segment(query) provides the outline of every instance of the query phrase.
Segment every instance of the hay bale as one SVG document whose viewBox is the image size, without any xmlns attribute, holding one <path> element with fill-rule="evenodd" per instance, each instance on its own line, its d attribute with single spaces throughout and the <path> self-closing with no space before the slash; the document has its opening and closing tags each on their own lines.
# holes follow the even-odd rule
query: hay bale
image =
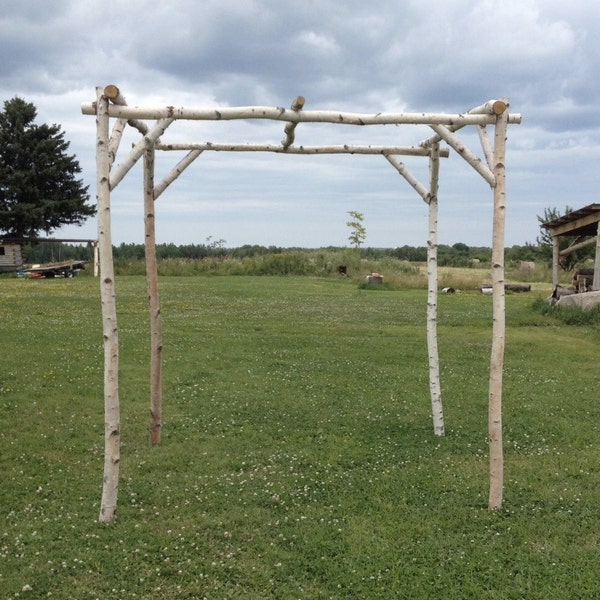
<svg viewBox="0 0 600 600">
<path fill-rule="evenodd" d="M 382 275 L 378 273 L 370 273 L 372 274 L 368 274 L 365 278 L 366 282 L 370 284 L 379 284 L 383 283 L 383 275 Z"/>
</svg>

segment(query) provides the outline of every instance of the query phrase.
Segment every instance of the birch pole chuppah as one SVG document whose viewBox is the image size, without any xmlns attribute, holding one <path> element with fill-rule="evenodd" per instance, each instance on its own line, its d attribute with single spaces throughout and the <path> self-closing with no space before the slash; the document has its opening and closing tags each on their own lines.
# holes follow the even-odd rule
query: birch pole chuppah
<svg viewBox="0 0 600 600">
<path fill-rule="evenodd" d="M 154 202 L 204 151 L 239 152 L 268 152 L 292 155 L 345 154 L 383 155 L 429 205 L 428 278 L 428 336 L 430 385 L 435 434 L 444 435 L 444 427 L 437 350 L 437 217 L 439 158 L 449 156 L 448 149 L 439 148 L 439 142 L 443 140 L 469 163 L 494 189 L 494 333 L 490 378 L 490 451 L 495 456 L 490 497 L 490 509 L 501 506 L 501 454 L 501 376 L 504 345 L 503 261 L 504 201 L 504 150 L 506 123 L 520 123 L 521 115 L 509 115 L 505 100 L 495 100 L 462 114 L 418 113 L 378 113 L 372 114 L 304 110 L 304 98 L 299 96 L 289 109 L 256 106 L 207 109 L 129 107 L 117 87 L 97 88 L 96 102 L 81 105 L 83 114 L 97 116 L 97 184 L 99 245 L 104 342 L 105 456 L 102 501 L 100 521 L 112 522 L 116 515 L 120 454 L 120 426 L 118 380 L 118 337 L 112 243 L 110 231 L 110 194 L 140 158 L 144 157 L 144 210 L 148 291 L 151 328 L 151 443 L 159 443 L 162 423 L 161 368 L 162 340 L 156 267 L 154 222 Z M 378 146 L 364 145 L 310 146 L 294 145 L 296 126 L 301 123 L 328 123 L 340 125 L 427 125 L 435 131 L 434 136 L 416 146 Z M 171 123 L 181 120 L 233 120 L 237 119 L 259 119 L 285 122 L 285 139 L 279 144 L 162 143 L 159 139 Z M 154 150 L 187 151 L 186 156 L 155 186 L 154 181 Z M 487 162 L 493 157 L 494 164 L 485 166 L 458 138 L 456 131 L 469 126 L 477 126 Z M 429 157 L 430 163 L 430 179 L 428 188 L 420 183 L 405 166 L 396 159 L 397 155 Z M 122 162 L 113 168 L 114 159 L 126 124 L 137 129 L 142 136 Z M 496 125 L 495 146 L 493 151 L 484 130 L 486 125 Z M 117 119 L 112 133 L 109 137 L 109 118 Z M 148 126 L 143 119 L 155 120 L 154 126 Z"/>
</svg>

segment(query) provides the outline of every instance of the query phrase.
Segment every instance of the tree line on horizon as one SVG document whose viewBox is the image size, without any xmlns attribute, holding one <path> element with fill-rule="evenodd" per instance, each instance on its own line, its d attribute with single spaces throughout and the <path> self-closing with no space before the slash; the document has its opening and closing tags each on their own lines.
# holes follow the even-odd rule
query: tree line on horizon
<svg viewBox="0 0 600 600">
<path fill-rule="evenodd" d="M 214 260 L 256 258 L 271 255 L 297 253 L 338 253 L 341 260 L 345 254 L 359 255 L 361 259 L 374 260 L 390 258 L 413 263 L 422 263 L 427 261 L 427 246 L 405 246 L 393 248 L 376 248 L 372 247 L 352 248 L 331 246 L 319 248 L 310 248 L 250 245 L 228 248 L 221 244 L 191 244 L 177 245 L 173 243 L 163 243 L 156 246 L 158 260 L 174 259 L 189 260 Z M 78 244 L 44 241 L 28 245 L 24 249 L 26 261 L 30 263 L 44 263 L 71 260 L 93 261 L 93 244 Z M 465 267 L 490 264 L 491 258 L 491 248 L 470 246 L 463 243 L 456 243 L 452 245 L 439 244 L 438 249 L 438 264 L 442 266 Z M 508 246 L 505 251 L 505 259 L 507 263 L 515 264 L 521 261 L 531 261 L 550 266 L 552 257 L 551 250 L 531 244 Z M 145 248 L 143 244 L 133 243 L 123 243 L 113 246 L 113 256 L 115 261 L 143 261 L 145 257 Z"/>
</svg>

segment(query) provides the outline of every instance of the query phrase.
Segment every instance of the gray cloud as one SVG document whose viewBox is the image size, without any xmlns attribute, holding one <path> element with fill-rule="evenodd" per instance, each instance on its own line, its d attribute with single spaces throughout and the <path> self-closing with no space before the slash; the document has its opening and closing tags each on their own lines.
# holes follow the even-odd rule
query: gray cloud
<svg viewBox="0 0 600 600">
<path fill-rule="evenodd" d="M 600 11 L 585 0 L 506 0 L 501 6 L 489 0 L 451 0 L 433 5 L 417 0 L 386 0 L 373 4 L 362 1 L 210 0 L 113 0 L 109 5 L 71 0 L 12 2 L 0 0 L 0 88 L 3 100 L 19 95 L 35 103 L 41 119 L 62 124 L 83 167 L 85 180 L 94 188 L 94 121 L 80 114 L 80 104 L 95 99 L 95 85 L 118 84 L 132 105 L 289 105 L 298 93 L 307 96 L 307 107 L 373 112 L 378 110 L 460 112 L 495 97 L 510 96 L 512 110 L 523 113 L 523 124 L 509 129 L 509 209 L 508 244 L 536 240 L 537 217 L 547 206 L 582 205 L 595 201 L 597 150 L 600 50 L 596 35 L 600 22 Z M 365 212 L 369 245 L 421 244 L 426 235 L 422 202 L 385 161 L 353 157 L 319 159 L 222 156 L 202 157 L 168 192 L 172 200 L 161 208 L 164 241 L 201 241 L 210 234 L 234 243 L 346 244 L 345 211 L 355 209 Z M 445 243 L 489 244 L 489 188 L 455 155 L 442 165 L 441 202 L 440 236 Z M 278 125 L 241 123 L 172 126 L 174 137 L 198 141 L 280 141 L 282 133 Z M 302 143 L 391 140 L 416 143 L 429 134 L 399 128 L 341 129 L 306 126 L 297 129 Z M 115 227 L 116 241 L 141 241 L 141 226 L 131 227 L 138 212 L 139 173 L 132 173 L 123 184 L 123 198 L 113 211 L 123 217 Z M 426 165 L 416 160 L 409 166 L 426 179 Z M 479 227 L 461 226 L 467 217 Z M 467 136 L 468 144 L 477 149 L 477 139 Z M 171 159 L 161 158 L 159 169 Z M 92 235 L 94 224 L 84 226 Z"/>
</svg>

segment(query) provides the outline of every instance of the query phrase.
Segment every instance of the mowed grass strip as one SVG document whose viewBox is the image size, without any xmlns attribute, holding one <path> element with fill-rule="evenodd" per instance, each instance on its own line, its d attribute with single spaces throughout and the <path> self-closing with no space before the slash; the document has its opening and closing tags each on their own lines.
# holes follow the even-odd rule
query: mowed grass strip
<svg viewBox="0 0 600 600">
<path fill-rule="evenodd" d="M 504 383 L 505 509 L 495 514 L 487 511 L 487 380 L 491 339 L 491 298 L 473 292 L 439 297 L 439 340 L 447 437 L 435 438 L 431 424 L 425 322 L 425 290 L 363 290 L 350 280 L 297 277 L 167 277 L 160 279 L 164 336 L 164 427 L 161 447 L 149 448 L 149 336 L 145 281 L 140 277 L 117 278 L 121 356 L 122 452 L 118 520 L 108 527 L 98 523 L 103 458 L 102 339 L 98 281 L 91 278 L 39 281 L 0 279 L 2 323 L 0 498 L 0 598 L 61 598 L 594 598 L 597 592 L 600 519 L 597 386 L 598 326 L 569 327 L 531 310 L 532 296 L 507 295 L 507 344 Z"/>
</svg>

